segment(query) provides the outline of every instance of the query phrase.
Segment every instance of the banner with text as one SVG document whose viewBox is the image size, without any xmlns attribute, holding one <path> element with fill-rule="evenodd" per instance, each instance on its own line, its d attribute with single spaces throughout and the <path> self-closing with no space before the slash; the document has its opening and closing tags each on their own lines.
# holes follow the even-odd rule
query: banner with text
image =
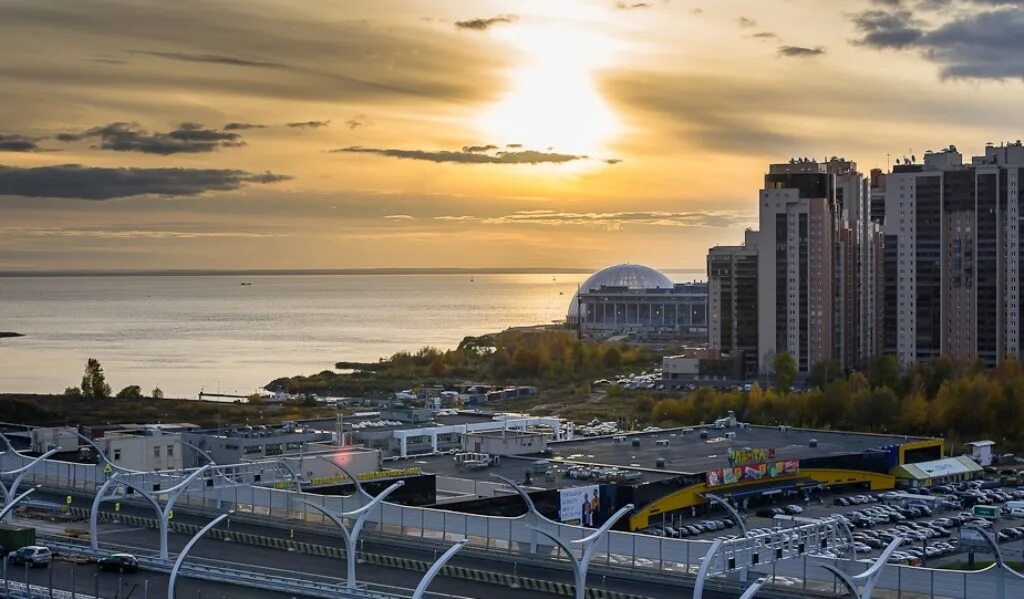
<svg viewBox="0 0 1024 599">
<path fill-rule="evenodd" d="M 564 523 L 590 527 L 599 526 L 596 522 L 601 521 L 600 514 L 603 512 L 599 485 L 589 485 L 580 487 L 564 488 L 559 490 L 560 507 L 559 512 L 559 520 Z"/>
<path fill-rule="evenodd" d="M 717 469 L 712 469 L 707 472 L 707 486 L 709 487 L 774 478 L 780 476 L 799 473 L 799 460 L 787 460 L 743 465 Z"/>
</svg>

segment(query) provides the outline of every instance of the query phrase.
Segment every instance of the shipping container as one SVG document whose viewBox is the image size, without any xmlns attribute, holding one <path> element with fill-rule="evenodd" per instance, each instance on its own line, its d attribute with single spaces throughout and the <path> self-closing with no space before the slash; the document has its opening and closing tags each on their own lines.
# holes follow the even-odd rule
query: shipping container
<svg viewBox="0 0 1024 599">
<path fill-rule="evenodd" d="M 13 525 L 0 523 L 0 546 L 6 552 L 14 551 L 24 546 L 33 545 L 36 543 L 36 528 L 34 527 Z"/>
</svg>

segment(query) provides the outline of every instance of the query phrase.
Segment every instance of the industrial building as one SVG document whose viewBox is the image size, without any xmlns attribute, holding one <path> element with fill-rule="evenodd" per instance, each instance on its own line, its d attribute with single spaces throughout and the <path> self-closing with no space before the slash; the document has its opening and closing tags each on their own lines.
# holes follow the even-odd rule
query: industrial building
<svg viewBox="0 0 1024 599">
<path fill-rule="evenodd" d="M 581 284 L 568 307 L 567 322 L 569 327 L 579 332 L 584 337 L 604 338 L 613 336 L 628 335 L 641 339 L 657 336 L 706 342 L 708 328 L 708 296 L 706 283 L 674 283 L 665 275 L 652 268 L 634 264 L 619 264 L 598 271 Z"/>
<path fill-rule="evenodd" d="M 467 462 L 464 455 L 437 455 L 393 460 L 392 468 L 412 466 L 436 477 L 438 502 L 448 509 L 498 515 L 521 508 L 492 475 L 499 474 L 525 485 L 540 510 L 550 517 L 557 519 L 561 493 L 579 493 L 583 486 L 598 494 L 607 511 L 632 502 L 636 507 L 628 522 L 631 530 L 643 529 L 663 515 L 707 510 L 705 494 L 712 491 L 742 509 L 796 495 L 804 499 L 824 492 L 858 489 L 883 490 L 932 484 L 932 481 L 916 481 L 907 473 L 948 468 L 947 463 L 969 458 L 945 458 L 942 439 L 748 425 L 730 415 L 707 425 L 587 438 L 543 439 L 543 450 L 533 453 L 522 449 L 529 436 L 490 434 L 479 449 L 488 451 L 485 458 Z"/>
</svg>

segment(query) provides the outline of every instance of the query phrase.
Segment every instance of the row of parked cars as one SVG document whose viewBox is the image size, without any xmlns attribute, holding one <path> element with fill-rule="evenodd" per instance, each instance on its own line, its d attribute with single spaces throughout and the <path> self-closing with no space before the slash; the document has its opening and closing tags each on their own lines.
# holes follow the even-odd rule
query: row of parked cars
<svg viewBox="0 0 1024 599">
<path fill-rule="evenodd" d="M 723 530 L 729 528 L 733 528 L 736 524 L 731 517 L 721 519 L 709 519 L 691 524 L 680 524 L 676 526 L 652 526 L 644 529 L 640 532 L 654 536 L 674 538 L 683 538 Z"/>
<path fill-rule="evenodd" d="M 755 512 L 755 515 L 761 517 L 771 518 L 778 515 L 797 515 L 803 513 L 804 509 L 800 506 L 795 504 L 791 504 L 783 507 L 767 507 L 759 509 Z"/>
</svg>

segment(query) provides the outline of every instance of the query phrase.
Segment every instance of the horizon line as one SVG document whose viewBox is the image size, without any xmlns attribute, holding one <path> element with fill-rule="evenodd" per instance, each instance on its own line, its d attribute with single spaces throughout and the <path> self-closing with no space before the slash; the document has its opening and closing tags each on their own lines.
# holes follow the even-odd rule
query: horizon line
<svg viewBox="0 0 1024 599">
<path fill-rule="evenodd" d="M 463 267 L 400 267 L 372 268 L 296 269 L 121 269 L 75 269 L 0 271 L 0 278 L 37 277 L 79 277 L 96 276 L 123 277 L 136 276 L 301 276 L 346 275 L 407 275 L 486 274 L 584 274 L 596 272 L 602 268 L 564 267 L 487 267 L 483 268 Z M 673 267 L 656 269 L 668 273 L 688 273 L 705 272 L 703 267 Z"/>
</svg>

